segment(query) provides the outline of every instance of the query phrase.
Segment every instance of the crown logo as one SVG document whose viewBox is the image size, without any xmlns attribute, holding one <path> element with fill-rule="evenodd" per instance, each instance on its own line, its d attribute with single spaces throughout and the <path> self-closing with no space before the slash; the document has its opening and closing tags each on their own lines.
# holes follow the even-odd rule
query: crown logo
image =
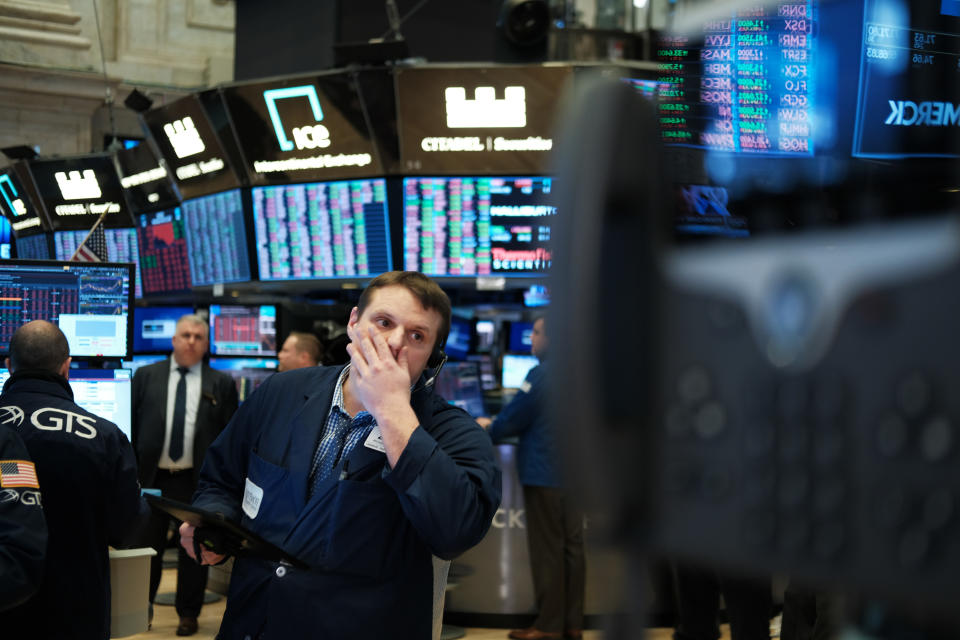
<svg viewBox="0 0 960 640">
<path fill-rule="evenodd" d="M 69 174 L 62 172 L 56 172 L 55 177 L 62 195 L 65 200 L 89 200 L 96 199 L 101 197 L 101 190 L 93 170 L 88 169 L 83 171 L 82 177 L 80 171 L 70 171 Z"/>
<path fill-rule="evenodd" d="M 514 86 L 504 88 L 504 99 L 496 99 L 494 87 L 477 87 L 474 91 L 474 100 L 466 99 L 466 90 L 462 87 L 448 87 L 445 92 L 447 124 L 447 128 L 517 128 L 526 126 L 525 87 Z"/>
<path fill-rule="evenodd" d="M 191 117 L 187 116 L 182 119 L 164 125 L 163 129 L 169 140 L 178 158 L 184 158 L 201 152 L 206 148 L 195 125 Z"/>
</svg>

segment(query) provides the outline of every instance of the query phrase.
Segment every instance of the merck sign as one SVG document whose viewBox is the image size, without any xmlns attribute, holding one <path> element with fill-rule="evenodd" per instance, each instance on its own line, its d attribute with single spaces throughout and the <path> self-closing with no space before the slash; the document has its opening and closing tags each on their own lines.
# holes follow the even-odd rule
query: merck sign
<svg viewBox="0 0 960 640">
<path fill-rule="evenodd" d="M 886 120 L 884 125 L 895 126 L 956 126 L 960 117 L 960 106 L 949 102 L 932 102 L 928 101 L 917 103 L 912 101 L 894 100 L 888 100 L 891 111 Z"/>
<path fill-rule="evenodd" d="M 280 148 L 284 151 L 292 151 L 295 147 L 300 150 L 307 149 L 325 148 L 331 146 L 330 133 L 323 124 L 314 124 L 296 127 L 291 130 L 293 141 L 288 138 L 278 111 L 276 103 L 280 100 L 294 98 L 307 98 L 315 123 L 323 121 L 323 115 L 316 89 L 312 84 L 303 86 L 266 90 L 263 95 L 275 132 Z"/>
</svg>

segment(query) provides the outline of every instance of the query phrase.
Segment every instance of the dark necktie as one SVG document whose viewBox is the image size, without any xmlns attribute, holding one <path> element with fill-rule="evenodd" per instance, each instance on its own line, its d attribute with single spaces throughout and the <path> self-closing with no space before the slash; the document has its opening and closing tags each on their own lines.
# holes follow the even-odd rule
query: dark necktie
<svg viewBox="0 0 960 640">
<path fill-rule="evenodd" d="M 345 450 L 350 432 L 359 431 L 361 437 L 372 431 L 374 420 L 372 415 L 366 414 L 352 420 L 344 416 L 331 426 L 332 431 L 327 438 L 323 439 L 315 452 L 314 458 L 313 475 L 309 483 L 308 493 L 312 495 L 315 490 L 322 482 L 328 478 L 335 467 L 344 456 L 349 454 L 350 450 Z M 360 439 L 356 438 L 354 444 Z"/>
<path fill-rule="evenodd" d="M 178 367 L 177 370 L 180 374 L 180 378 L 177 384 L 173 414 L 172 427 L 169 449 L 169 456 L 175 463 L 183 457 L 184 449 L 185 416 L 186 412 L 186 381 L 185 376 L 189 370 L 187 367 Z"/>
</svg>

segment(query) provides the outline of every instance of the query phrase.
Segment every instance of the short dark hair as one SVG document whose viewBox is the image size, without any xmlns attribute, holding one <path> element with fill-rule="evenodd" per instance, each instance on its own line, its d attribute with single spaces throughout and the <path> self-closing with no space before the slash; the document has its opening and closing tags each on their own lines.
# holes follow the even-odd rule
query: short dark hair
<svg viewBox="0 0 960 640">
<path fill-rule="evenodd" d="M 69 344 L 64 334 L 55 324 L 42 320 L 36 320 L 25 324 L 17 329 L 10 340 L 9 349 L 10 366 L 11 372 L 22 370 L 40 370 L 54 373 L 58 373 L 63 364 L 69 357 Z"/>
<path fill-rule="evenodd" d="M 357 306 L 358 314 L 362 315 L 371 299 L 373 292 L 380 288 L 391 286 L 403 286 L 415 297 L 426 310 L 435 310 L 441 317 L 441 325 L 434 348 L 442 348 L 446 341 L 449 332 L 451 319 L 451 303 L 446 293 L 432 280 L 424 274 L 414 271 L 390 271 L 382 274 L 371 280 L 360 296 Z"/>
<path fill-rule="evenodd" d="M 319 339 L 311 333 L 300 331 L 291 331 L 287 336 L 296 338 L 295 348 L 298 351 L 307 353 L 308 355 L 315 364 L 319 364 L 323 357 L 323 347 Z"/>
</svg>

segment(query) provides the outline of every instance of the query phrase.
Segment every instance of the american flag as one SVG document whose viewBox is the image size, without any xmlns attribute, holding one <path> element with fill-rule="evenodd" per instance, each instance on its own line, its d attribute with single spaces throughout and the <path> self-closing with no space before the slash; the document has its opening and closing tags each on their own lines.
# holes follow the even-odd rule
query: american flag
<svg viewBox="0 0 960 640">
<path fill-rule="evenodd" d="M 34 465 L 31 461 L 13 460 L 0 460 L 0 487 L 26 487 L 39 488 L 39 485 Z"/>
<path fill-rule="evenodd" d="M 85 240 L 76 251 L 72 259 L 73 261 L 90 262 L 107 262 L 107 244 L 104 229 L 102 224 L 98 223 Z"/>
</svg>

